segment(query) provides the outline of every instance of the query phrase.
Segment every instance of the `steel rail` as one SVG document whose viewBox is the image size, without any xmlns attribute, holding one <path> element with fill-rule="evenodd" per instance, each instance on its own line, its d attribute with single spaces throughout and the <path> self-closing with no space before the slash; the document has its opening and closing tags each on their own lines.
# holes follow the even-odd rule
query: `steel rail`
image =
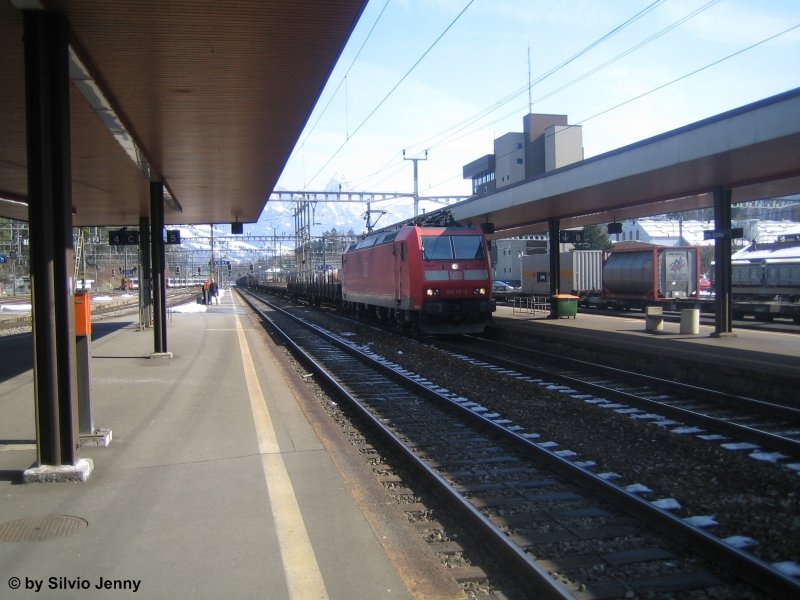
<svg viewBox="0 0 800 600">
<path fill-rule="evenodd" d="M 479 360 L 492 363 L 527 374 L 533 374 L 568 385 L 585 389 L 623 401 L 636 408 L 651 411 L 657 411 L 667 416 L 692 424 L 701 426 L 794 456 L 800 456 L 800 440 L 794 439 L 672 405 L 657 400 L 653 400 L 631 393 L 558 372 L 558 368 L 546 368 L 533 366 L 477 350 L 454 349 L 446 343 L 438 343 L 439 346 Z M 706 395 L 716 402 L 729 399 L 738 406 L 772 416 L 789 420 L 791 424 L 800 423 L 800 410 L 716 391 L 664 380 L 654 377 L 626 371 L 564 357 L 564 359 L 577 365 L 596 370 L 606 370 L 616 376 L 633 377 L 647 381 L 650 385 L 664 385 L 675 391 Z M 534 350 L 518 348 L 527 352 L 538 353 Z"/>
<path fill-rule="evenodd" d="M 708 559 L 729 569 L 742 579 L 776 597 L 796 598 L 800 593 L 800 580 L 787 575 L 755 556 L 732 546 L 722 540 L 692 525 L 632 493 L 551 452 L 520 434 L 476 412 L 449 397 L 415 381 L 393 368 L 388 360 L 378 361 L 368 354 L 313 325 L 309 325 L 300 319 L 274 305 L 270 305 L 298 323 L 311 328 L 328 342 L 336 346 L 362 361 L 371 365 L 404 386 L 436 400 L 458 411 L 474 423 L 513 442 L 517 449 L 533 454 L 547 464 L 550 468 L 615 505 L 648 522 L 669 537 L 679 541 Z M 443 492 L 453 497 L 458 504 L 465 502 L 445 481 Z M 507 540 L 505 545 L 514 550 L 508 557 L 513 557 L 520 549 Z M 323 367 L 314 363 L 321 376 L 328 380 L 329 376 Z M 334 388 L 346 394 L 338 383 L 331 382 Z M 428 467 L 421 463 L 422 472 L 427 471 Z M 382 431 L 386 428 L 378 422 Z M 420 459 L 413 458 L 415 465 Z M 468 515 L 471 511 L 467 509 L 464 514 Z M 489 527 L 495 528 L 491 523 L 487 522 Z"/>
<path fill-rule="evenodd" d="M 596 371 L 622 375 L 626 377 L 635 378 L 645 383 L 652 384 L 682 392 L 689 391 L 722 401 L 729 402 L 745 408 L 755 408 L 764 414 L 787 419 L 795 419 L 800 421 L 800 408 L 782 405 L 753 398 L 701 387 L 686 383 L 666 379 L 647 374 L 639 373 L 565 356 L 558 356 L 558 362 L 562 363 L 568 363 L 580 368 L 592 369 Z M 489 341 L 493 344 L 514 350 L 519 350 L 541 356 L 547 360 L 552 360 L 552 354 L 531 348 L 519 346 L 496 340 L 489 340 L 479 337 L 473 337 L 473 339 L 483 342 Z"/>
<path fill-rule="evenodd" d="M 528 592 L 536 594 L 536 598 L 565 600 L 575 597 L 526 554 L 522 548 L 515 544 L 439 475 L 422 460 L 349 392 L 339 382 L 326 368 L 304 350 L 272 319 L 257 307 L 246 295 L 241 294 L 248 304 L 286 343 L 300 360 L 341 398 L 346 400 L 381 438 L 388 445 L 405 459 L 408 465 L 433 488 L 437 496 L 452 510 L 462 517 L 472 530 L 488 543 L 489 549 L 501 560 L 505 562 Z M 315 333 L 332 345 L 348 353 L 352 353 L 354 349 L 329 336 L 326 332 L 313 327 Z M 310 327 L 304 321 L 270 304 L 274 308 L 303 327 Z M 369 366 L 374 368 L 377 363 L 373 360 L 368 360 Z M 355 351 L 356 356 L 362 354 Z"/>
</svg>

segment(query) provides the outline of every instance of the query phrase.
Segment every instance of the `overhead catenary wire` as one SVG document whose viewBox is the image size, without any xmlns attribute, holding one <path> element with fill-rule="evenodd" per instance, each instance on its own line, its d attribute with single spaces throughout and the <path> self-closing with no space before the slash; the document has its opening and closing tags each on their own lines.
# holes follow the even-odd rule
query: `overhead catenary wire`
<svg viewBox="0 0 800 600">
<path fill-rule="evenodd" d="M 528 90 L 527 84 L 469 118 L 419 143 L 404 145 L 408 148 L 421 145 L 435 149 L 451 143 L 471 133 L 466 130 Z M 574 85 L 645 46 L 704 11 L 720 2 L 720 0 L 711 0 L 616 56 L 593 68 L 567 83 L 536 98 L 533 102 L 540 102 Z M 641 94 L 635 96 L 579 121 L 576 125 L 582 124 L 637 100 L 661 90 L 671 85 L 715 66 L 800 27 L 800 25 L 792 27 L 683 75 Z M 461 13 L 417 61 L 348 137 L 348 142 L 379 109 L 438 42 L 472 2 Z M 551 75 L 561 65 L 565 65 L 576 60 L 578 56 L 594 47 L 636 16 L 635 15 L 588 46 L 560 63 L 536 79 L 531 85 L 535 85 Z M 358 178 L 359 182 L 383 174 L 386 180 L 385 170 L 395 164 L 400 153 L 396 153 L 383 168 L 370 175 Z M 330 164 L 346 144 L 345 141 L 315 175 L 312 181 Z M 654 1 L 643 10 L 653 10 L 663 3 Z M 402 163 L 397 168 L 402 168 Z"/>
<path fill-rule="evenodd" d="M 511 92 L 491 105 L 438 134 L 420 142 L 412 145 L 410 147 L 420 146 L 431 147 L 435 144 L 431 141 L 455 129 L 451 135 L 459 132 L 480 119 L 487 116 L 544 81 L 590 51 L 620 32 L 646 15 L 662 4 L 665 0 L 657 0 L 649 5 L 572 55 L 533 80 L 526 85 Z M 721 0 L 711 0 L 717 2 Z"/>
<path fill-rule="evenodd" d="M 664 89 L 676 83 L 693 76 L 764 44 L 799 28 L 800 24 L 796 24 L 788 28 L 714 61 L 653 88 L 590 116 L 571 124 L 566 128 L 582 125 L 587 122 L 649 95 L 656 92 Z M 712 0 L 715 3 L 721 0 Z"/>
<path fill-rule="evenodd" d="M 800 28 L 800 23 L 744 48 L 712 62 L 672 80 L 604 110 L 573 124 L 580 125 L 616 109 L 626 105 L 692 76 L 702 72 L 708 69 L 775 39 L 796 29 Z"/>
<path fill-rule="evenodd" d="M 665 88 L 708 69 L 788 33 L 800 27 L 800 24 L 797 24 L 721 58 L 636 96 L 628 99 L 586 118 L 571 124 L 569 127 L 578 126 Z M 575 79 L 554 91 L 535 100 L 536 103 L 547 98 L 592 74 L 630 53 L 633 49 L 637 49 L 657 38 L 678 25 L 695 16 L 721 0 L 713 0 L 694 11 L 682 19 L 648 38 L 633 48 L 624 52 L 589 72 Z M 447 139 L 432 146 L 440 147 L 445 143 L 452 143 L 472 133 L 468 132 L 456 138 Z M 497 120 L 501 120 L 511 115 L 507 114 Z"/>
<path fill-rule="evenodd" d="M 534 99 L 531 103 L 535 104 L 547 99 L 605 68 L 657 39 L 682 24 L 710 8 L 722 0 L 710 0 L 709 2 L 660 30 L 646 39 L 578 77 L 550 92 Z M 528 87 L 523 87 L 509 94 L 503 99 L 493 104 L 489 110 L 485 109 L 472 117 L 461 122 L 461 127 L 451 132 L 449 129 L 425 140 L 420 144 L 429 144 L 432 149 L 458 140 L 473 133 L 469 131 L 462 135 L 457 135 L 478 122 L 480 118 L 490 114 L 527 91 Z M 652 4 L 612 31 L 616 32 L 621 31 L 622 25 L 627 25 L 656 7 Z M 598 41 L 593 43 L 560 64 L 561 69 L 589 49 L 598 45 Z M 528 85 L 534 86 L 556 72 L 559 67 L 557 65 Z M 490 125 L 520 111 L 516 109 L 489 123 Z M 448 133 L 444 138 L 436 142 L 432 141 Z M 609 39 L 610 32 L 599 39 Z"/>
<path fill-rule="evenodd" d="M 333 154 L 310 180 L 309 183 L 315 180 L 319 175 L 332 161 L 350 140 L 371 118 L 416 68 L 445 35 L 463 15 L 475 0 L 470 0 L 467 4 L 417 60 L 410 68 L 378 103 L 366 117 L 362 121 L 349 137 L 335 150 Z"/>
<path fill-rule="evenodd" d="M 605 41 L 617 34 L 662 4 L 666 0 L 656 0 L 588 45 L 535 79 L 523 88 L 514 91 L 491 105 L 436 136 L 429 138 L 431 140 L 443 135 L 452 129 L 457 128 L 451 135 L 458 133 L 506 104 L 535 85 L 545 80 Z M 305 183 L 306 187 L 318 177 L 369 119 L 375 114 L 394 92 L 455 24 L 472 4 L 475 0 L 470 0 L 466 6 L 460 12 L 383 98 L 352 133 L 347 135 L 345 140 L 310 180 Z M 356 179 L 363 181 L 380 174 L 397 160 L 399 153 L 394 155 L 379 169 L 372 174 Z M 415 148 L 425 142 L 410 145 Z M 338 91 L 342 84 L 341 82 L 334 93 Z M 352 67 L 352 62 L 345 76 Z M 381 16 L 386 8 L 385 4 Z"/>
<path fill-rule="evenodd" d="M 300 148 L 305 144 L 326 112 L 331 103 L 338 93 L 342 86 L 346 84 L 347 77 L 358 59 L 367 43 L 370 39 L 375 29 L 381 20 L 390 1 L 386 0 L 384 5 L 365 38 L 352 60 L 336 88 L 331 94 L 327 102 L 306 134 L 303 140 L 299 145 Z"/>
<path fill-rule="evenodd" d="M 535 101 L 539 102 L 546 99 L 560 92 L 618 61 L 626 56 L 652 42 L 680 25 L 710 8 L 722 0 L 710 0 L 709 2 L 690 13 L 684 17 L 664 28 L 634 46 L 610 59 L 600 65 L 541 97 Z"/>
<path fill-rule="evenodd" d="M 792 26 L 752 44 L 671 80 L 590 116 L 573 123 L 569 127 L 582 125 L 587 122 L 668 87 L 672 85 L 722 63 L 800 28 L 800 23 Z M 721 0 L 713 0 L 668 28 L 672 28 L 694 16 L 699 12 L 720 1 Z M 626 51 L 592 71 L 590 74 L 614 62 L 631 51 Z M 666 32 L 663 30 L 635 47 L 638 48 Z M 585 77 L 580 77 L 569 83 L 571 84 L 579 81 Z M 555 91 L 541 98 L 543 99 L 555 93 Z M 454 177 L 444 181 L 450 182 Z M 562 86 L 558 91 L 568 86 Z"/>
</svg>

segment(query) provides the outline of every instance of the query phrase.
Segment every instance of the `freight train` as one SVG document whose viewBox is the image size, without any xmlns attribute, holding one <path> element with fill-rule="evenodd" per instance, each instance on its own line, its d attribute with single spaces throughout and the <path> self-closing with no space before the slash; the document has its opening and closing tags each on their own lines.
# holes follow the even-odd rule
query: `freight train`
<svg viewBox="0 0 800 600">
<path fill-rule="evenodd" d="M 653 305 L 676 306 L 685 304 L 687 300 L 698 301 L 701 287 L 698 250 L 694 247 L 666 247 L 640 243 L 618 245 L 610 252 L 595 250 L 561 253 L 559 291 L 579 296 L 579 305 L 621 309 L 640 308 Z M 523 292 L 546 295 L 550 290 L 549 257 L 545 255 L 523 256 Z"/>
<path fill-rule="evenodd" d="M 781 240 L 770 243 L 754 243 L 733 255 L 731 259 L 731 293 L 733 302 L 732 309 L 734 318 L 741 318 L 747 315 L 751 315 L 760 320 L 770 321 L 776 318 L 790 318 L 796 323 L 800 324 L 800 233 L 784 236 Z"/>
<path fill-rule="evenodd" d="M 492 294 L 492 272 L 484 228 L 459 225 L 446 213 L 428 221 L 423 217 L 367 236 L 351 245 L 343 255 L 340 269 L 332 272 L 299 274 L 288 281 L 286 292 L 290 296 L 317 304 L 324 302 L 333 304 L 350 313 L 405 327 L 417 329 L 426 334 L 472 334 L 482 332 L 496 309 Z M 274 292 L 276 288 L 262 285 L 257 287 Z"/>
<path fill-rule="evenodd" d="M 731 259 L 732 271 L 732 294 L 735 299 L 748 299 L 759 300 L 772 299 L 779 295 L 785 301 L 800 302 L 800 239 L 800 234 L 796 234 L 792 239 L 764 244 L 754 243 L 733 255 Z"/>
<path fill-rule="evenodd" d="M 667 310 L 678 310 L 688 306 L 699 307 L 702 312 L 715 312 L 712 282 L 699 273 L 698 247 L 668 247 L 634 243 L 615 246 L 611 252 L 591 251 L 576 251 L 560 254 L 561 274 L 559 290 L 577 295 L 579 306 L 626 310 L 643 308 L 647 306 L 661 306 Z M 754 244 L 731 257 L 731 296 L 733 318 L 753 317 L 758 320 L 770 321 L 774 318 L 789 318 L 800 324 L 800 239 L 789 239 L 769 244 Z M 550 294 L 549 258 L 545 255 L 523 256 L 523 289 L 526 294 Z"/>
</svg>

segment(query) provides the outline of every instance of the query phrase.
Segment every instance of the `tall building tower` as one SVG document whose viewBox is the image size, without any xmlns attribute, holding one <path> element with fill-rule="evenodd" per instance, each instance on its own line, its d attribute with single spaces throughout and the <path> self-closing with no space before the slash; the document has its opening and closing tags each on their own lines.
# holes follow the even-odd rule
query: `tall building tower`
<svg viewBox="0 0 800 600">
<path fill-rule="evenodd" d="M 472 179 L 473 194 L 478 195 L 491 193 L 509 186 L 532 179 L 552 170 L 583 160 L 582 131 L 581 126 L 569 125 L 567 115 L 547 114 L 527 114 L 523 120 L 523 133 L 514 132 L 508 133 L 494 140 L 494 153 L 480 158 L 464 166 L 462 177 Z"/>
</svg>

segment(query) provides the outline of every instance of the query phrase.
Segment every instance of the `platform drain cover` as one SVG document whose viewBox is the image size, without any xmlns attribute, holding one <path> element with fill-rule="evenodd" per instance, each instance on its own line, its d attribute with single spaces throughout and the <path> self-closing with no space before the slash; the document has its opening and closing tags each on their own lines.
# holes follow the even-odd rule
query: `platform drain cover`
<svg viewBox="0 0 800 600">
<path fill-rule="evenodd" d="M 87 521 L 78 517 L 63 515 L 48 515 L 43 517 L 23 518 L 11 521 L 0 523 L 0 542 L 10 542 L 39 541 L 67 536 L 82 530 L 88 526 Z"/>
</svg>

